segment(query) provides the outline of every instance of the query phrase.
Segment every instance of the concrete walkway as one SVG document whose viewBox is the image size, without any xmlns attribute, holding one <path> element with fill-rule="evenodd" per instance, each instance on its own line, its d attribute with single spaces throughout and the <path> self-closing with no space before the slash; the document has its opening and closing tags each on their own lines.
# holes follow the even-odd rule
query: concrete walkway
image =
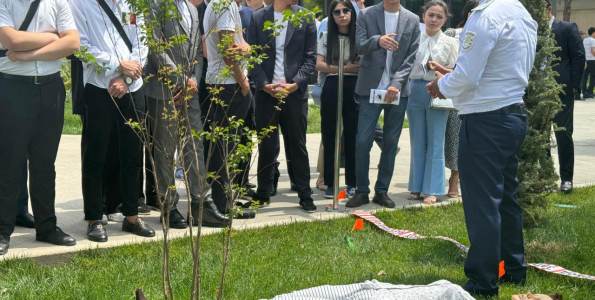
<svg viewBox="0 0 595 300">
<path fill-rule="evenodd" d="M 13 257 L 33 257 L 71 252 L 93 248 L 112 247 L 128 243 L 137 243 L 152 240 L 135 236 L 121 232 L 121 223 L 111 223 L 107 225 L 109 243 L 97 243 L 86 240 L 86 223 L 83 219 L 83 204 L 81 187 L 80 136 L 66 136 L 62 137 L 56 165 L 57 178 L 56 191 L 56 209 L 59 227 L 77 239 L 77 245 L 73 247 L 64 247 L 36 242 L 34 230 L 17 227 L 11 239 L 11 247 L 8 254 L 0 257 L 2 259 Z M 310 215 L 302 212 L 298 205 L 299 200 L 296 193 L 290 190 L 283 150 L 280 156 L 282 174 L 279 183 L 278 195 L 272 199 L 271 206 L 260 210 L 257 218 L 246 221 L 237 219 L 233 227 L 248 228 L 299 221 L 309 221 L 344 216 L 342 212 L 325 212 L 325 208 L 333 202 L 323 198 L 323 193 L 315 188 L 315 182 L 317 177 L 316 166 L 320 138 L 320 134 L 309 134 L 307 140 L 311 171 L 311 184 L 315 193 L 313 197 L 319 211 Z M 593 123 L 592 119 L 595 114 L 595 99 L 575 102 L 575 129 L 574 133 L 576 154 L 575 173 L 575 186 L 592 184 L 595 180 L 591 172 L 595 165 L 595 137 L 592 129 Z M 401 151 L 397 157 L 394 173 L 389 194 L 399 208 L 411 205 L 420 205 L 421 201 L 407 201 L 407 189 L 410 155 L 409 131 L 404 128 L 400 142 Z M 380 149 L 374 146 L 372 150 L 370 172 L 371 188 L 375 181 L 380 153 Z M 155 241 L 163 236 L 158 213 L 154 212 L 149 216 L 142 217 L 158 232 Z M 186 215 L 187 199 L 184 189 L 179 188 L 182 198 L 179 206 L 182 214 Z M 174 236 L 182 236 L 187 234 L 187 230 L 171 229 L 170 233 Z M 381 207 L 371 203 L 363 207 L 364 210 L 374 210 Z M 221 229 L 204 228 L 205 233 L 215 232 Z M 439 197 L 441 203 L 449 200 L 445 197 Z M 252 178 L 252 182 L 256 183 L 256 178 Z M 344 209 L 343 201 L 340 209 Z M 342 175 L 341 182 L 345 182 Z"/>
</svg>

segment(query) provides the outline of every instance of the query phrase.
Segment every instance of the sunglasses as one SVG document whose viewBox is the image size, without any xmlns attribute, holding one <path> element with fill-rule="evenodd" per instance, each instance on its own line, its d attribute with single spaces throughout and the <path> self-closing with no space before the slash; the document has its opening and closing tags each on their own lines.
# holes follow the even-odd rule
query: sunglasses
<svg viewBox="0 0 595 300">
<path fill-rule="evenodd" d="M 342 15 L 346 15 L 346 16 L 351 14 L 351 10 L 348 8 L 342 8 L 344 9 L 339 9 L 335 10 L 332 12 L 333 16 L 338 17 Z"/>
</svg>

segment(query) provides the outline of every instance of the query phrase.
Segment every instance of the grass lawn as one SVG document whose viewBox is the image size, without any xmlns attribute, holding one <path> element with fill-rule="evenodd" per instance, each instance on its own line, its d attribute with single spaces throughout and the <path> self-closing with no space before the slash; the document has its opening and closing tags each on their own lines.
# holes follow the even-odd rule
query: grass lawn
<svg viewBox="0 0 595 300">
<path fill-rule="evenodd" d="M 67 99 L 65 106 L 65 118 L 63 132 L 61 133 L 68 135 L 80 135 L 82 132 L 82 127 L 80 117 L 72 114 L 72 102 Z M 308 118 L 308 122 L 307 133 L 320 133 L 321 120 L 320 113 L 320 107 L 310 103 L 309 107 Z M 383 116 L 381 115 L 378 122 L 382 125 L 383 123 Z M 408 128 L 408 121 L 405 119 L 404 128 Z"/>
<path fill-rule="evenodd" d="M 399 284 L 427 284 L 440 279 L 445 279 L 457 284 L 464 284 L 466 280 L 463 270 L 464 254 L 452 244 L 437 240 L 403 240 L 392 237 L 366 224 L 363 231 L 350 232 L 354 218 L 342 218 L 329 221 L 303 223 L 234 232 L 224 299 L 250 299 L 269 298 L 282 293 L 327 284 L 348 284 L 372 279 Z M 162 299 L 160 273 L 161 243 L 145 243 L 103 250 L 90 250 L 60 258 L 59 264 L 49 263 L 50 259 L 16 259 L 0 262 L 0 299 L 132 299 L 135 288 L 142 288 L 150 300 Z M 577 272 L 595 275 L 595 245 L 593 216 L 595 212 L 595 187 L 577 189 L 571 196 L 553 195 L 549 197 L 550 207 L 547 214 L 550 219 L 549 226 L 525 232 L 527 261 L 557 264 Z M 388 226 L 413 230 L 424 235 L 441 235 L 448 236 L 468 245 L 461 203 L 448 206 L 424 209 L 413 209 L 381 212 L 377 214 Z M 511 294 L 531 292 L 550 294 L 557 291 L 567 299 L 593 299 L 595 282 L 556 275 L 529 268 L 527 286 L 501 285 L 500 299 L 510 299 Z M 220 233 L 204 237 L 202 248 L 202 292 L 205 299 L 214 299 L 217 291 L 221 267 L 223 238 Z M 173 270 L 177 299 L 187 299 L 191 280 L 191 257 L 187 238 L 172 242 Z M 578 209 L 554 207 L 554 203 L 578 204 Z M 345 235 L 350 235 L 355 246 L 353 251 L 348 248 L 344 240 Z"/>
</svg>

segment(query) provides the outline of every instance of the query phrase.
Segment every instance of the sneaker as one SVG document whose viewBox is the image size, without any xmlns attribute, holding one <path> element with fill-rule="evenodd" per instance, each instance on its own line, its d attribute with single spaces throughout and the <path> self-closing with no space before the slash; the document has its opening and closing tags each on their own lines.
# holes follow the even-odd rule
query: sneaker
<svg viewBox="0 0 595 300">
<path fill-rule="evenodd" d="M 331 187 L 327 188 L 327 189 L 324 194 L 324 198 L 329 199 L 334 199 L 334 189 Z"/>
<path fill-rule="evenodd" d="M 115 209 L 117 210 L 112 213 L 107 215 L 107 219 L 110 221 L 115 222 L 121 222 L 123 221 L 125 217 L 119 210 L 120 209 Z"/>
<path fill-rule="evenodd" d="M 101 223 L 104 225 L 107 225 L 108 223 L 108 217 L 104 214 L 103 214 Z"/>
<path fill-rule="evenodd" d="M 299 205 L 301 206 L 304 212 L 311 213 L 315 212 L 317 208 L 314 204 L 312 198 L 307 198 L 303 199 L 300 199 Z"/>
<path fill-rule="evenodd" d="M 346 192 L 346 197 L 349 199 L 353 198 L 355 196 L 356 192 L 355 187 L 349 186 L 348 185 Z"/>
<path fill-rule="evenodd" d="M 150 215 L 151 211 L 150 207 L 145 203 L 145 198 L 141 197 L 138 200 L 138 214 L 143 215 Z M 121 219 L 120 221 L 122 221 Z"/>
<path fill-rule="evenodd" d="M 182 168 L 181 167 L 177 167 L 175 171 L 174 178 L 175 176 L 175 179 L 180 181 L 184 180 L 184 173 Z"/>
</svg>

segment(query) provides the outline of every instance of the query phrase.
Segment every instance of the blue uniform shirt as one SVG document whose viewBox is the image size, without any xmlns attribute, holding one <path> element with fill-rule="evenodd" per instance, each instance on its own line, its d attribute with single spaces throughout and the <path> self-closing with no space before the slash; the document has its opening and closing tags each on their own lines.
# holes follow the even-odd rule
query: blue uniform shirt
<svg viewBox="0 0 595 300">
<path fill-rule="evenodd" d="M 537 24 L 524 7 L 518 0 L 482 0 L 477 8 L 473 11 L 460 36 L 460 52 L 455 70 L 438 81 L 439 89 L 446 98 L 451 98 L 460 115 L 490 111 L 514 104 L 521 103 L 535 59 L 537 38 Z"/>
</svg>

